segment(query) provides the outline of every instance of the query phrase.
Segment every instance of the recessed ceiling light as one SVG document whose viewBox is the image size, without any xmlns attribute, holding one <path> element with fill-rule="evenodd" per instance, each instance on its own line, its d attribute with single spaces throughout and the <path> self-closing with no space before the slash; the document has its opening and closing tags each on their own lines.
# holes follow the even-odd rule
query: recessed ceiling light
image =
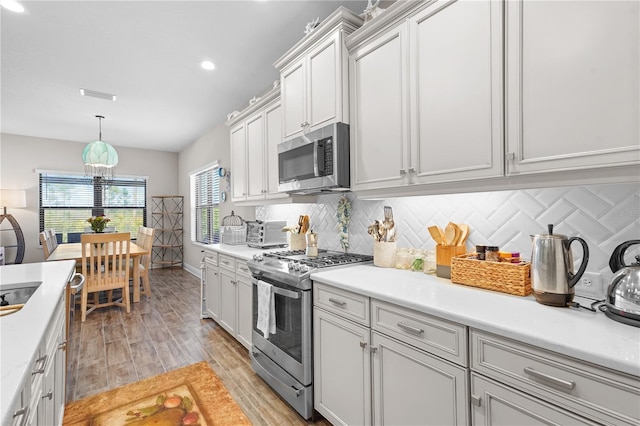
<svg viewBox="0 0 640 426">
<path fill-rule="evenodd" d="M 215 65 L 213 62 L 206 60 L 205 60 L 200 63 L 201 67 L 206 70 L 213 70 L 215 69 Z"/>
<path fill-rule="evenodd" d="M 116 99 L 116 95 L 111 94 L 87 89 L 80 88 L 80 94 L 83 96 L 94 97 L 107 100 L 115 101 Z"/>
<path fill-rule="evenodd" d="M 25 10 L 23 6 L 15 0 L 0 0 L 0 6 L 1 6 L 9 10 L 14 12 L 21 13 Z"/>
</svg>

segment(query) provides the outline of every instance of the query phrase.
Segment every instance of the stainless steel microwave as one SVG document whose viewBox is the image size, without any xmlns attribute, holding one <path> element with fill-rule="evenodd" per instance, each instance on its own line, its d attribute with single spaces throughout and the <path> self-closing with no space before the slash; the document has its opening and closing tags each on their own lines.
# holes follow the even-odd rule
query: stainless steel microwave
<svg viewBox="0 0 640 426">
<path fill-rule="evenodd" d="M 349 166 L 349 126 L 344 123 L 334 123 L 303 135 L 283 142 L 277 145 L 278 159 L 279 191 L 283 192 L 307 194 L 318 193 L 324 191 L 350 190 Z"/>
</svg>

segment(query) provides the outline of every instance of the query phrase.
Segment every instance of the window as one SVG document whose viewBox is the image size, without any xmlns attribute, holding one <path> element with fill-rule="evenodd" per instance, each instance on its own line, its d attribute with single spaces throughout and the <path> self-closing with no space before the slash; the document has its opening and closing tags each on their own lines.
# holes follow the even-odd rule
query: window
<svg viewBox="0 0 640 426">
<path fill-rule="evenodd" d="M 219 166 L 216 164 L 190 175 L 191 207 L 191 241 L 208 244 L 215 243 L 219 243 L 220 239 L 219 218 Z"/>
<path fill-rule="evenodd" d="M 129 177 L 125 178 L 114 178 L 107 181 L 100 177 L 90 177 L 78 175 L 49 172 L 41 172 L 39 178 L 39 221 L 40 231 L 47 229 L 54 229 L 60 242 L 79 242 L 79 235 L 91 228 L 87 220 L 91 216 L 104 215 L 111 219 L 108 226 L 118 232 L 130 232 L 132 239 L 136 238 L 139 225 L 146 226 L 147 207 L 146 202 L 146 178 Z"/>
</svg>

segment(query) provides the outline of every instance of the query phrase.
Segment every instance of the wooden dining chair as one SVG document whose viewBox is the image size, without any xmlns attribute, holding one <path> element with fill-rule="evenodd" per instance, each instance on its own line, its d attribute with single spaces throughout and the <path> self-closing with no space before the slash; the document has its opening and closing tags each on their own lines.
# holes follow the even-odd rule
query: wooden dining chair
<svg viewBox="0 0 640 426">
<path fill-rule="evenodd" d="M 55 232 L 53 229 L 45 229 L 44 231 L 39 233 L 39 238 L 43 249 L 45 261 L 57 247 L 58 245 Z"/>
<path fill-rule="evenodd" d="M 47 233 L 48 232 L 44 231 L 39 233 L 39 238 L 43 251 L 45 260 L 50 256 L 51 252 L 49 249 L 49 245 L 47 241 Z"/>
<path fill-rule="evenodd" d="M 82 253 L 82 273 L 86 279 L 82 292 L 81 304 L 82 322 L 86 321 L 86 315 L 96 309 L 109 306 L 120 306 L 125 308 L 127 313 L 130 313 L 130 298 L 129 285 L 130 263 L 130 233 L 98 233 L 94 234 L 85 234 L 81 235 Z M 120 299 L 113 300 L 111 296 L 112 290 L 122 289 L 122 295 Z M 99 293 L 103 291 L 108 292 L 109 296 L 105 302 L 100 302 Z M 88 293 L 94 293 L 93 304 L 88 302 Z"/>
<path fill-rule="evenodd" d="M 137 283 L 134 282 L 133 285 L 142 285 L 141 295 L 146 295 L 149 299 L 151 295 L 149 273 L 151 258 L 151 252 L 155 230 L 152 228 L 140 226 L 138 230 L 138 234 L 136 244 L 144 249 L 149 251 L 149 254 L 140 256 L 138 260 L 133 260 L 139 262 L 139 273 L 141 282 Z M 133 267 L 130 272 L 130 278 L 133 279 Z"/>
</svg>

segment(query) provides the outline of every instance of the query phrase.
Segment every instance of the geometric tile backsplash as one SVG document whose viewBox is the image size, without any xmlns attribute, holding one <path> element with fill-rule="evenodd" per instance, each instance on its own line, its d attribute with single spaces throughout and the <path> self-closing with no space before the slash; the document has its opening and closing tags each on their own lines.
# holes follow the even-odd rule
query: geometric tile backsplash
<svg viewBox="0 0 640 426">
<path fill-rule="evenodd" d="M 384 206 L 392 206 L 397 235 L 398 247 L 433 249 L 435 245 L 427 230 L 427 226 L 438 225 L 443 228 L 449 221 L 469 224 L 470 232 L 467 242 L 467 251 L 472 251 L 475 244 L 496 245 L 505 250 L 520 252 L 523 258 L 530 259 L 532 234 L 547 233 L 547 224 L 554 224 L 554 233 L 581 237 L 587 242 L 590 253 L 587 271 L 600 273 L 606 282 L 612 275 L 607 263 L 614 248 L 625 240 L 640 239 L 640 188 L 636 183 L 597 185 L 454 194 L 391 198 L 382 200 L 360 200 L 352 193 L 345 194 L 353 206 L 349 231 L 350 253 L 373 254 L 373 242 L 366 229 L 375 219 L 382 220 Z M 286 220 L 289 225 L 296 224 L 300 214 L 309 214 L 311 227 L 318 235 L 319 248 L 341 251 L 337 228 L 336 209 L 342 193 L 317 196 L 317 203 L 269 205 L 256 207 L 256 218 L 260 220 Z M 572 246 L 576 267 L 582 256 L 582 248 L 575 242 Z M 640 251 L 640 245 L 628 250 L 627 263 Z"/>
</svg>

